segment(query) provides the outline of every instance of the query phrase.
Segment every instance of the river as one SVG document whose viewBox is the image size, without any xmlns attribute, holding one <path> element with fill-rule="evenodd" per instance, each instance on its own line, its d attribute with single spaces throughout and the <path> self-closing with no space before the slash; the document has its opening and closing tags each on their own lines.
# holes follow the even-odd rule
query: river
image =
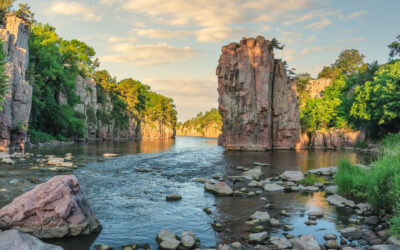
<svg viewBox="0 0 400 250">
<path fill-rule="evenodd" d="M 315 235 L 318 241 L 323 244 L 323 235 L 327 233 L 337 233 L 338 229 L 346 226 L 349 215 L 327 204 L 321 191 L 313 194 L 289 193 L 264 193 L 253 198 L 216 197 L 204 191 L 202 184 L 190 180 L 196 177 L 210 178 L 214 175 L 220 173 L 224 176 L 237 175 L 241 173 L 236 167 L 241 166 L 251 167 L 253 162 L 272 163 L 270 167 L 263 167 L 264 177 L 275 176 L 287 170 L 298 170 L 305 171 L 316 168 L 334 166 L 340 158 L 349 157 L 353 163 L 368 163 L 371 155 L 350 151 L 324 151 L 320 150 L 310 151 L 290 151 L 286 150 L 262 152 L 239 152 L 225 151 L 214 139 L 183 137 L 168 141 L 140 142 L 130 141 L 108 142 L 94 142 L 54 148 L 35 148 L 28 151 L 37 154 L 54 154 L 61 157 L 68 153 L 72 153 L 79 168 L 73 171 L 78 178 L 82 188 L 97 217 L 103 226 L 101 233 L 97 235 L 51 240 L 49 242 L 60 245 L 67 249 L 73 250 L 94 248 L 96 244 L 106 244 L 117 249 L 123 245 L 135 243 L 148 243 L 154 250 L 157 246 L 154 238 L 160 230 L 165 228 L 178 234 L 183 231 L 192 230 L 200 240 L 202 247 L 214 246 L 219 243 L 229 243 L 240 240 L 242 235 L 246 234 L 244 223 L 253 212 L 263 209 L 266 201 L 259 198 L 264 197 L 274 205 L 274 209 L 270 211 L 271 216 L 293 226 L 291 234 L 296 235 L 310 233 Z M 0 207 L 8 204 L 13 198 L 35 187 L 27 178 L 34 177 L 43 182 L 57 174 L 50 171 L 30 170 L 35 161 L 27 159 L 23 164 L 10 165 L 0 164 Z M 325 209 L 325 217 L 313 226 L 306 226 L 307 211 L 315 207 L 319 207 Z M 225 225 L 225 231 L 216 234 L 210 224 L 216 220 Z M 182 194 L 182 200 L 177 202 L 166 202 L 165 195 L 176 193 Z M 102 153 L 118 153 L 119 157 L 106 159 L 102 157 Z M 280 228 L 269 228 L 270 235 L 283 234 Z M 291 213 L 291 217 L 283 217 L 278 214 L 282 208 Z M 202 211 L 207 207 L 214 213 L 208 215 Z"/>
</svg>

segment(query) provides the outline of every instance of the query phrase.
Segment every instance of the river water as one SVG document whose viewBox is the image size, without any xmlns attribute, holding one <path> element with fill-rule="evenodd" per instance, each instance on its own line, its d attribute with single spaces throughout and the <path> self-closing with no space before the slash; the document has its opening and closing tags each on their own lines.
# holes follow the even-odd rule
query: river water
<svg viewBox="0 0 400 250">
<path fill-rule="evenodd" d="M 321 244 L 326 233 L 336 233 L 341 228 L 348 225 L 347 221 L 349 215 L 327 204 L 323 194 L 319 192 L 313 194 L 287 193 L 265 193 L 253 198 L 216 197 L 204 191 L 202 184 L 190 180 L 197 177 L 208 178 L 219 173 L 225 176 L 241 174 L 235 167 L 240 166 L 251 167 L 253 162 L 272 163 L 270 167 L 263 167 L 264 177 L 275 176 L 287 170 L 298 170 L 305 171 L 316 168 L 334 166 L 339 159 L 346 157 L 355 163 L 367 164 L 371 155 L 348 151 L 295 151 L 239 152 L 225 151 L 214 139 L 183 137 L 171 141 L 137 142 L 132 141 L 114 142 L 96 142 L 53 148 L 39 148 L 28 150 L 36 154 L 54 154 L 61 157 L 68 153 L 73 153 L 73 159 L 80 167 L 72 172 L 78 177 L 81 186 L 93 210 L 103 226 L 102 232 L 98 235 L 66 238 L 48 241 L 72 250 L 93 249 L 96 244 L 106 244 L 117 249 L 126 244 L 139 243 L 149 243 L 152 249 L 156 248 L 155 237 L 160 230 L 165 228 L 178 234 L 183 231 L 192 230 L 200 240 L 202 247 L 214 246 L 219 243 L 229 243 L 240 240 L 246 233 L 245 221 L 257 210 L 266 211 L 263 207 L 267 202 L 259 197 L 265 197 L 273 204 L 274 209 L 269 211 L 271 216 L 293 226 L 293 230 L 288 233 L 295 235 L 313 233 Z M 25 164 L 8 165 L 0 164 L 0 207 L 9 203 L 16 196 L 31 189 L 34 185 L 27 178 L 34 177 L 43 182 L 57 174 L 51 171 L 33 170 L 28 169 L 35 164 L 28 159 Z M 326 215 L 314 226 L 306 226 L 307 211 L 316 207 L 324 209 Z M 177 202 L 165 202 L 165 195 L 180 193 L 184 199 Z M 215 233 L 211 227 L 212 221 L 219 221 L 226 227 L 222 233 Z M 102 158 L 102 153 L 118 153 L 119 157 L 107 159 Z M 270 235 L 281 235 L 283 231 L 279 228 L 270 228 Z M 291 217 L 283 217 L 278 214 L 282 208 L 288 211 Z M 208 215 L 202 211 L 207 207 L 214 213 Z"/>
</svg>

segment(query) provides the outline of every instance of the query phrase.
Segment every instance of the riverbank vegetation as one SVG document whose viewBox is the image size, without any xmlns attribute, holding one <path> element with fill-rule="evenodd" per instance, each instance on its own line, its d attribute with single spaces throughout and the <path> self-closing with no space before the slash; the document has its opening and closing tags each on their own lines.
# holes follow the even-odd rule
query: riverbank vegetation
<svg viewBox="0 0 400 250">
<path fill-rule="evenodd" d="M 198 113 L 197 116 L 191 119 L 184 122 L 177 123 L 177 134 L 180 135 L 197 136 L 216 137 L 218 136 L 222 127 L 222 118 L 217 109 L 213 107 L 210 111 L 206 111 L 203 115 L 203 112 Z"/>
<path fill-rule="evenodd" d="M 348 198 L 354 199 L 358 201 L 367 201 L 374 209 L 381 210 L 392 215 L 391 225 L 391 232 L 400 239 L 400 133 L 387 135 L 381 142 L 377 161 L 373 162 L 370 168 L 362 168 L 352 164 L 347 160 L 340 161 L 338 171 L 335 177 L 335 181 L 338 186 L 338 192 Z"/>
</svg>

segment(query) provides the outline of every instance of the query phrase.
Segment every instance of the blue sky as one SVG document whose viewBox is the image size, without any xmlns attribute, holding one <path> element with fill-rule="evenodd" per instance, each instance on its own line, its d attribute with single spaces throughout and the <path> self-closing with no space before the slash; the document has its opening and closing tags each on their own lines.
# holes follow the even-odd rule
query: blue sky
<svg viewBox="0 0 400 250">
<path fill-rule="evenodd" d="M 276 52 L 276 58 L 282 58 L 295 68 L 297 73 L 308 72 L 315 76 L 323 66 L 333 63 L 340 51 L 347 48 L 354 48 L 366 55 L 366 62 L 377 60 L 381 63 L 386 62 L 388 57 L 388 45 L 400 32 L 400 0 L 392 0 L 228 0 L 89 0 L 32 0 L 27 2 L 35 13 L 38 21 L 55 26 L 59 35 L 66 39 L 79 38 L 94 48 L 101 63 L 101 68 L 106 69 L 120 80 L 127 77 L 131 77 L 151 86 L 155 91 L 173 98 L 178 110 L 178 119 L 182 121 L 191 118 L 201 111 L 205 111 L 217 106 L 217 83 L 215 71 L 222 46 L 234 41 L 238 42 L 243 37 L 254 37 L 259 34 L 269 39 L 275 37 L 286 45 L 284 50 Z"/>
</svg>

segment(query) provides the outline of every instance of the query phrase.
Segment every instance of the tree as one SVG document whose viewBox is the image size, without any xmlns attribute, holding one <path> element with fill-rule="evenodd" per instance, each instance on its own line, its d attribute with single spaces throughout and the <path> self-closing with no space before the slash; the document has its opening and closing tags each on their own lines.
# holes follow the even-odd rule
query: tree
<svg viewBox="0 0 400 250">
<path fill-rule="evenodd" d="M 35 22 L 34 18 L 34 14 L 30 9 L 30 7 L 26 4 L 19 3 L 19 9 L 15 11 L 14 12 L 16 16 L 22 19 L 27 22 L 27 23 L 31 25 L 31 24 Z"/>
<path fill-rule="evenodd" d="M 5 63 L 6 55 L 4 51 L 4 43 L 0 38 L 0 110 L 2 110 L 2 106 L 1 104 L 4 100 L 4 96 L 6 92 L 7 88 L 7 81 L 8 77 L 5 74 L 6 68 L 5 70 L 6 61 Z"/>
<path fill-rule="evenodd" d="M 271 45 L 272 47 L 280 50 L 284 49 L 285 45 L 281 45 L 280 41 L 279 43 L 278 40 L 275 38 L 274 37 L 271 41 Z"/>
<path fill-rule="evenodd" d="M 345 75 L 350 75 L 356 73 L 357 70 L 364 64 L 363 59 L 366 57 L 362 54 L 360 54 L 358 50 L 354 49 L 343 50 L 339 55 L 338 58 L 334 64 L 333 66 L 337 67 L 340 73 L 344 74 Z"/>
<path fill-rule="evenodd" d="M 397 56 L 399 56 L 400 58 L 400 35 L 399 35 L 395 38 L 397 38 L 397 41 L 394 41 L 389 45 L 388 46 L 390 50 L 389 56 L 392 60 L 393 59 Z"/>
<path fill-rule="evenodd" d="M 10 12 L 10 11 L 15 0 L 1 0 L 0 3 L 0 24 L 5 24 L 5 15 Z"/>
<path fill-rule="evenodd" d="M 333 66 L 324 66 L 321 72 L 319 73 L 317 78 L 319 79 L 324 78 L 328 78 L 332 80 L 333 81 L 335 80 L 339 73 L 339 69 L 337 67 Z"/>
<path fill-rule="evenodd" d="M 297 92 L 298 92 L 300 99 L 300 105 L 304 104 L 306 99 L 308 99 L 308 93 L 306 92 L 306 88 L 310 80 L 312 80 L 312 78 L 310 74 L 308 73 L 300 73 L 295 76 Z"/>
</svg>

